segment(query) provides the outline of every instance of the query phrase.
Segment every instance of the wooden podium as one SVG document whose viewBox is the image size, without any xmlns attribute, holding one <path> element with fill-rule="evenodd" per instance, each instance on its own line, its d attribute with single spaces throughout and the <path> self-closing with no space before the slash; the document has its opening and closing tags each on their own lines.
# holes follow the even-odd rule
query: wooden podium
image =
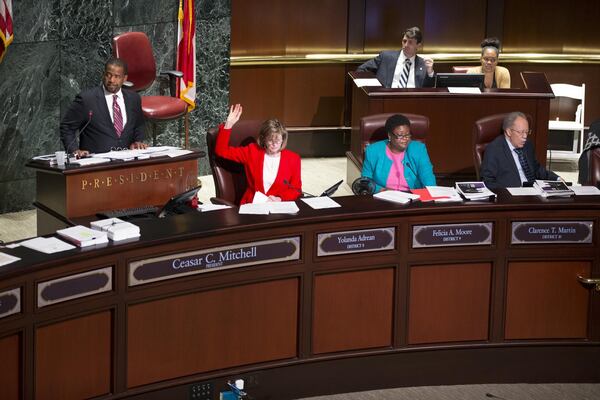
<svg viewBox="0 0 600 400">
<path fill-rule="evenodd" d="M 194 151 L 188 155 L 172 158 L 166 156 L 134 161 L 113 161 L 106 163 L 83 167 L 73 165 L 60 167 L 36 160 L 29 161 L 26 166 L 36 170 L 36 195 L 37 219 L 37 235 L 53 233 L 57 230 L 72 224 L 71 219 L 95 214 L 95 212 L 141 206 L 162 206 L 173 196 L 186 190 L 197 186 L 198 167 L 197 160 L 205 154 L 200 151 Z"/>
<path fill-rule="evenodd" d="M 486 89 L 480 94 L 463 94 L 449 93 L 446 88 L 393 89 L 378 87 L 358 87 L 353 83 L 351 149 L 348 155 L 347 182 L 353 182 L 360 174 L 359 162 L 362 158 L 361 140 L 359 130 L 361 117 L 383 113 L 410 113 L 426 115 L 430 120 L 430 126 L 426 141 L 428 151 L 437 177 L 455 180 L 474 179 L 475 175 L 472 153 L 472 132 L 475 121 L 485 116 L 515 111 L 520 111 L 530 115 L 533 120 L 531 140 L 536 148 L 536 156 L 540 163 L 544 164 L 546 159 L 549 111 L 550 101 L 554 96 L 543 73 L 522 73 L 526 89 Z M 373 74 L 369 72 L 349 72 L 350 78 L 374 78 Z"/>
</svg>

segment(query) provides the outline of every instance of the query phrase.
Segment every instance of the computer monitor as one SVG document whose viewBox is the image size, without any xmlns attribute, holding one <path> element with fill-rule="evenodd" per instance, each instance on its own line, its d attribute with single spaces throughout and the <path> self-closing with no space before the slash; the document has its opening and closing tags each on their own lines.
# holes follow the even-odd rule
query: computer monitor
<svg viewBox="0 0 600 400">
<path fill-rule="evenodd" d="M 181 193 L 174 196 L 163 206 L 157 214 L 157 218 L 162 218 L 168 215 L 175 214 L 180 214 L 189 211 L 190 209 L 187 203 L 190 202 L 200 189 L 200 186 L 194 188 Z"/>
<path fill-rule="evenodd" d="M 457 87 L 477 87 L 480 89 L 484 89 L 484 74 L 451 73 L 437 73 L 436 76 L 436 87 L 440 88 Z"/>
</svg>

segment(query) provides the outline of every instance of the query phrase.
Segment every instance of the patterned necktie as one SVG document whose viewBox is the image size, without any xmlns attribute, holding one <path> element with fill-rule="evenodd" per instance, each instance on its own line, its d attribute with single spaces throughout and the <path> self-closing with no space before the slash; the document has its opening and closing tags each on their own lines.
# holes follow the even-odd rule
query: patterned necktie
<svg viewBox="0 0 600 400">
<path fill-rule="evenodd" d="M 530 168 L 522 148 L 516 148 L 513 150 L 517 153 L 520 164 L 526 178 L 528 182 L 532 182 L 536 179 L 535 178 Z"/>
<path fill-rule="evenodd" d="M 407 87 L 410 70 L 412 63 L 410 59 L 406 59 L 405 62 L 404 68 L 401 76 L 400 83 L 402 88 L 406 88 Z"/>
<path fill-rule="evenodd" d="M 120 137 L 122 133 L 123 129 L 123 119 L 120 106 L 119 105 L 117 101 L 118 96 L 117 95 L 113 95 L 113 121 L 115 130 L 118 137 Z"/>
</svg>

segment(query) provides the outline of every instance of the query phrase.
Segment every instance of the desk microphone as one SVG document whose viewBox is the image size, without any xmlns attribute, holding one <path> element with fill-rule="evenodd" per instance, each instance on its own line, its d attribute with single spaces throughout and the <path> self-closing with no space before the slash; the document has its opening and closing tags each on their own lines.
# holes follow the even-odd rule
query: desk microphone
<svg viewBox="0 0 600 400">
<path fill-rule="evenodd" d="M 287 187 L 297 192 L 303 197 L 315 197 L 315 196 L 309 193 L 305 192 L 291 184 L 287 179 L 284 179 L 283 182 Z"/>
<path fill-rule="evenodd" d="M 498 396 L 495 395 L 490 393 L 486 393 L 485 395 L 486 397 L 500 400 L 507 400 L 506 398 Z"/>
<path fill-rule="evenodd" d="M 81 135 L 85 130 L 88 126 L 92 120 L 93 115 L 93 111 L 89 109 L 88 114 L 88 119 L 83 128 L 79 130 L 79 132 L 75 135 L 74 139 L 70 142 L 66 149 L 68 153 L 71 147 L 75 142 L 75 141 L 79 139 Z M 67 154 L 66 164 L 70 164 L 69 158 L 69 154 Z"/>
</svg>

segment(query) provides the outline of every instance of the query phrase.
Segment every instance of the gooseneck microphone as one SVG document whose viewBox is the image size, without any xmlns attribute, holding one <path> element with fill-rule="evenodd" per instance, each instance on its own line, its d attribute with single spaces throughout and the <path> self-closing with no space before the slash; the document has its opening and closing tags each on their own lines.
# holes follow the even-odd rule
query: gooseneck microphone
<svg viewBox="0 0 600 400">
<path fill-rule="evenodd" d="M 283 182 L 287 187 L 298 192 L 301 196 L 302 197 L 316 197 L 310 193 L 304 192 L 299 188 L 298 188 L 293 185 L 286 179 L 284 179 Z"/>
<path fill-rule="evenodd" d="M 79 139 L 81 135 L 92 121 L 93 114 L 93 110 L 89 110 L 88 113 L 88 119 L 86 123 L 84 124 L 83 128 L 80 129 L 73 139 L 66 148 L 67 154 L 66 160 L 66 164 L 70 163 L 69 159 L 70 149 L 73 144 Z"/>
</svg>

